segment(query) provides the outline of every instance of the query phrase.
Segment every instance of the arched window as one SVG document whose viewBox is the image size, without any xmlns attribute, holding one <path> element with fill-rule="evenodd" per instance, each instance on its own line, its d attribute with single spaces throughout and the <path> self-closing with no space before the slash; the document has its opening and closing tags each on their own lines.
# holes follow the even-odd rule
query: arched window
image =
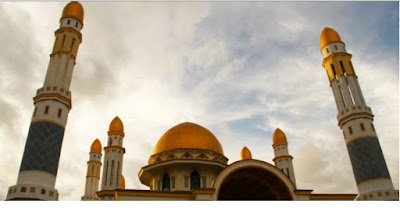
<svg viewBox="0 0 400 208">
<path fill-rule="evenodd" d="M 163 178 L 162 187 L 162 191 L 170 191 L 170 179 L 168 174 L 164 174 Z"/>
<path fill-rule="evenodd" d="M 191 190 L 200 188 L 200 177 L 198 172 L 197 171 L 193 171 L 191 174 L 190 182 L 191 186 L 191 188 L 190 186 Z"/>
</svg>

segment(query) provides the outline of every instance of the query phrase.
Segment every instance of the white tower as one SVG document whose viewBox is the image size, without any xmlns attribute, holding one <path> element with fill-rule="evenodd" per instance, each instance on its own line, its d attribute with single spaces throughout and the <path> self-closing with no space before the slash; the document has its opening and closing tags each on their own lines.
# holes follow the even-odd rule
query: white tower
<svg viewBox="0 0 400 208">
<path fill-rule="evenodd" d="M 59 193 L 55 188 L 59 160 L 65 128 L 67 122 L 68 114 L 72 107 L 71 102 L 71 92 L 69 91 L 73 72 L 79 46 L 82 41 L 82 36 L 80 32 L 83 26 L 84 11 L 82 5 L 77 2 L 70 2 L 64 8 L 60 22 L 60 27 L 55 33 L 56 38 L 50 58 L 46 77 L 42 88 L 38 89 L 34 98 L 34 110 L 17 181 L 17 184 L 9 188 L 6 200 L 58 200 Z"/>
<path fill-rule="evenodd" d="M 344 135 L 359 193 L 356 200 L 399 200 L 398 191 L 394 189 L 379 142 L 378 137 L 373 124 L 373 115 L 370 107 L 367 106 L 358 82 L 358 78 L 351 62 L 351 54 L 347 53 L 345 49 L 345 45 L 341 40 L 339 34 L 334 30 L 330 28 L 325 28 L 322 32 L 320 38 L 321 52 L 324 58 L 322 66 L 326 69 L 331 88 L 336 102 L 338 124 L 342 130 Z"/>
<path fill-rule="evenodd" d="M 285 134 L 278 128 L 274 131 L 273 138 L 273 144 L 274 154 L 275 156 L 273 160 L 275 164 L 275 166 L 288 176 L 289 178 L 293 183 L 296 188 L 295 174 L 294 173 L 293 164 L 292 162 L 293 158 L 289 153 L 287 140 Z"/>
<path fill-rule="evenodd" d="M 82 200 L 99 200 L 99 198 L 96 193 L 98 191 L 100 178 L 100 169 L 102 164 L 101 161 L 102 153 L 101 155 L 102 149 L 102 147 L 100 142 L 97 138 L 92 144 L 91 146 L 89 156 L 90 154 L 89 160 L 87 163 L 87 170 L 86 179 L 85 192 L 83 198 L 82 196 Z"/>
<path fill-rule="evenodd" d="M 106 147 L 104 147 L 105 154 L 102 178 L 101 190 L 113 190 L 121 187 L 123 158 L 125 152 L 125 148 L 123 146 L 124 133 L 124 129 L 123 124 L 118 116 L 114 118 L 110 124 L 108 134 L 108 143 Z"/>
</svg>

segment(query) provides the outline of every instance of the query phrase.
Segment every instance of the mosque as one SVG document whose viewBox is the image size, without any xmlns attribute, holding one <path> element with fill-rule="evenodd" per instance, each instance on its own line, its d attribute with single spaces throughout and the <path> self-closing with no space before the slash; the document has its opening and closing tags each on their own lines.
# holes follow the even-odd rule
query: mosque
<svg viewBox="0 0 400 208">
<path fill-rule="evenodd" d="M 398 200 L 398 190 L 394 189 L 373 123 L 373 115 L 370 107 L 366 105 L 355 71 L 351 62 L 351 54 L 346 52 L 345 45 L 336 31 L 330 28 L 325 28 L 320 35 L 321 52 L 323 56 L 323 66 L 326 70 L 338 112 L 337 120 L 344 136 L 358 189 L 359 194 L 316 194 L 311 190 L 297 188 L 293 163 L 293 158 L 288 149 L 288 140 L 283 131 L 277 128 L 273 135 L 274 164 L 254 159 L 249 149 L 244 146 L 241 152 L 241 160 L 228 164 L 228 159 L 224 155 L 223 148 L 214 134 L 204 127 L 194 123 L 187 122 L 176 125 L 163 134 L 154 148 L 153 154 L 149 156 L 148 164 L 144 164 L 138 174 L 141 183 L 147 186 L 147 190 L 139 190 L 125 187 L 125 180 L 122 174 L 125 149 L 123 143 L 125 135 L 123 122 L 117 116 L 111 121 L 108 131 L 108 138 L 103 149 L 101 142 L 97 139 L 91 144 L 87 166 L 86 183 L 81 200 Z M 55 41 L 43 87 L 38 89 L 36 95 L 33 99 L 35 107 L 18 176 L 17 183 L 9 188 L 6 200 L 58 200 L 59 193 L 55 186 L 62 141 L 68 114 L 71 109 L 71 93 L 69 89 L 79 46 L 82 41 L 82 34 L 84 11 L 80 2 L 70 2 L 64 8 L 60 22 L 60 28 L 55 31 Z"/>
</svg>

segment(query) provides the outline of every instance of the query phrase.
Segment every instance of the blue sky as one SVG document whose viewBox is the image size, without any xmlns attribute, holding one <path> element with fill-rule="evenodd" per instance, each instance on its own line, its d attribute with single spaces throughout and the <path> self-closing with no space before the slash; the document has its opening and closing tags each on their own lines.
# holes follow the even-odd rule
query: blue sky
<svg viewBox="0 0 400 208">
<path fill-rule="evenodd" d="M 168 2 L 119 2 L 82 2 L 85 12 L 83 36 L 71 85 L 73 108 L 70 113 L 62 150 L 56 186 L 60 193 L 60 200 L 80 200 L 84 189 L 86 165 L 90 145 L 97 137 L 105 145 L 109 123 L 117 114 L 124 122 L 126 134 L 124 145 L 126 149 L 123 171 L 128 188 L 145 189 L 136 176 L 141 166 L 145 166 L 155 144 L 165 131 L 182 122 L 188 121 L 197 123 L 211 130 L 219 140 L 230 163 L 238 160 L 242 146 L 248 146 L 254 158 L 273 163 L 272 134 L 278 127 L 286 133 L 293 158 L 297 184 L 301 189 L 314 189 L 314 193 L 358 193 L 347 152 L 336 118 L 336 108 L 320 53 L 319 36 L 324 27 L 334 28 L 340 35 L 349 53 L 353 54 L 352 60 L 366 101 L 375 115 L 374 122 L 393 182 L 398 190 L 399 176 L 399 126 L 398 91 L 399 81 L 398 2 Z M 0 43 L 3 47 L 0 51 L 0 113 L 0 149 L 5 155 L 5 160 L 0 161 L 0 199 L 4 199 L 8 187 L 15 184 L 33 108 L 32 99 L 37 88 L 42 86 L 59 18 L 65 3 L 2 3 L 0 5 Z"/>
</svg>

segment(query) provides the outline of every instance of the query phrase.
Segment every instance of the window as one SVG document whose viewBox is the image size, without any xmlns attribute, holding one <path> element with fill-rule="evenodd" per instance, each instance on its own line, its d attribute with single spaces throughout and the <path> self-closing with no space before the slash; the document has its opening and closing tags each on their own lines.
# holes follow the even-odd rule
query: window
<svg viewBox="0 0 400 208">
<path fill-rule="evenodd" d="M 360 123 L 361 130 L 364 131 L 365 131 L 365 128 L 363 123 Z"/>
<path fill-rule="evenodd" d="M 11 194 L 12 193 L 12 189 L 9 189 L 8 194 Z"/>
<path fill-rule="evenodd" d="M 63 50 L 64 42 L 65 44 L 66 35 L 64 35 L 63 38 L 61 46 L 61 52 Z"/>
<path fill-rule="evenodd" d="M 112 160 L 111 163 L 111 171 L 109 172 L 111 172 L 109 185 L 112 185 L 114 172 L 114 160 Z"/>
<path fill-rule="evenodd" d="M 331 67 L 335 74 L 336 75 L 335 69 L 333 64 L 331 64 Z"/>
<path fill-rule="evenodd" d="M 338 51 L 337 45 L 334 45 L 336 51 L 337 49 Z"/>
<path fill-rule="evenodd" d="M 74 45 L 75 41 L 75 37 L 74 39 L 73 37 L 71 45 L 70 52 L 72 52 Z"/>
<path fill-rule="evenodd" d="M 345 73 L 345 69 L 342 61 L 340 61 L 340 65 L 343 72 Z"/>
<path fill-rule="evenodd" d="M 370 194 L 369 193 L 368 198 L 372 198 L 373 196 L 374 195 Z"/>
<path fill-rule="evenodd" d="M 33 117 L 36 116 L 37 111 L 37 107 L 35 107 L 33 115 Z"/>
<path fill-rule="evenodd" d="M 44 114 L 48 114 L 49 110 L 49 105 L 46 105 Z"/>
<path fill-rule="evenodd" d="M 351 126 L 349 127 L 348 128 L 350 135 L 353 134 L 352 127 Z"/>
<path fill-rule="evenodd" d="M 46 190 L 45 189 L 41 189 L 41 194 L 46 194 Z"/>
<path fill-rule="evenodd" d="M 363 198 L 365 201 L 367 199 L 367 195 L 364 195 Z"/>
<path fill-rule="evenodd" d="M 184 187 L 188 187 L 189 176 L 184 176 Z"/>
<path fill-rule="evenodd" d="M 108 141 L 108 146 L 111 146 L 112 141 L 111 140 L 111 136 Z"/>
<path fill-rule="evenodd" d="M 70 24 L 70 20 L 68 20 L 67 23 L 68 26 Z"/>
<path fill-rule="evenodd" d="M 207 184 L 206 177 L 202 177 L 202 188 L 207 188 Z"/>
<path fill-rule="evenodd" d="M 76 22 L 75 25 L 76 28 L 78 28 L 78 22 Z"/>
<path fill-rule="evenodd" d="M 104 185 L 106 186 L 107 179 L 108 167 L 108 160 L 106 164 L 105 176 Z"/>
<path fill-rule="evenodd" d="M 198 172 L 197 171 L 193 171 L 191 174 L 190 181 L 191 186 L 190 188 L 191 190 L 200 188 L 200 177 Z"/>
<path fill-rule="evenodd" d="M 118 187 L 122 184 L 120 183 L 119 182 L 119 173 L 120 165 L 120 161 L 118 161 L 117 166 L 116 182 L 116 186 Z"/>
<path fill-rule="evenodd" d="M 171 178 L 171 188 L 174 189 L 175 189 L 175 178 L 173 178 L 175 177 Z"/>
<path fill-rule="evenodd" d="M 26 187 L 21 187 L 21 192 L 26 192 Z"/>
<path fill-rule="evenodd" d="M 170 191 L 170 179 L 168 174 L 164 174 L 163 178 L 163 182 L 162 184 L 163 186 L 162 191 Z"/>
<path fill-rule="evenodd" d="M 390 194 L 387 190 L 385 193 L 386 196 L 389 196 Z"/>
<path fill-rule="evenodd" d="M 287 176 L 289 176 L 289 170 L 290 169 L 286 168 L 287 172 Z"/>
<path fill-rule="evenodd" d="M 58 117 L 61 118 L 62 113 L 62 109 L 60 108 L 59 107 L 58 113 Z"/>
<path fill-rule="evenodd" d="M 378 196 L 382 196 L 382 193 L 380 192 L 378 192 Z"/>
<path fill-rule="evenodd" d="M 329 48 L 326 48 L 327 53 L 329 53 Z"/>
<path fill-rule="evenodd" d="M 51 190 L 49 193 L 49 197 L 50 195 L 52 197 L 54 194 L 53 190 L 52 192 Z"/>
<path fill-rule="evenodd" d="M 371 123 L 371 128 L 375 133 L 375 129 L 373 123 Z"/>
</svg>

